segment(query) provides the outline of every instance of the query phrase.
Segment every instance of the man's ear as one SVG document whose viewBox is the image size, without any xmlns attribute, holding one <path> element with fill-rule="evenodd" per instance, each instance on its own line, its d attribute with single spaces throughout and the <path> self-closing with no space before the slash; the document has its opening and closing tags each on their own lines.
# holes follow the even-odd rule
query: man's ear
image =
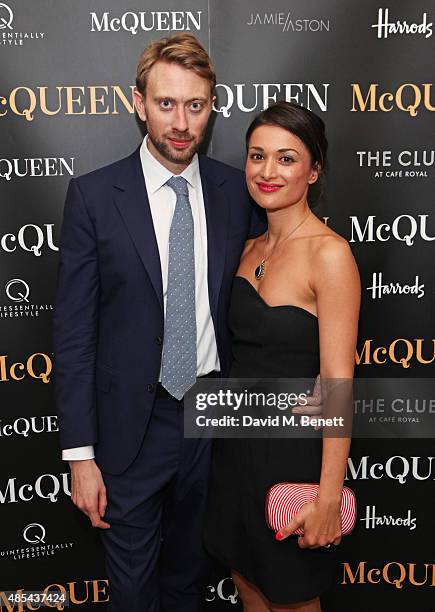
<svg viewBox="0 0 435 612">
<path fill-rule="evenodd" d="M 213 107 L 214 104 L 217 98 L 216 95 L 213 95 L 211 99 L 211 106 Z"/>
<path fill-rule="evenodd" d="M 146 122 L 146 116 L 144 100 L 144 96 L 135 88 L 134 93 L 134 103 L 136 111 L 138 115 L 142 121 Z"/>
</svg>

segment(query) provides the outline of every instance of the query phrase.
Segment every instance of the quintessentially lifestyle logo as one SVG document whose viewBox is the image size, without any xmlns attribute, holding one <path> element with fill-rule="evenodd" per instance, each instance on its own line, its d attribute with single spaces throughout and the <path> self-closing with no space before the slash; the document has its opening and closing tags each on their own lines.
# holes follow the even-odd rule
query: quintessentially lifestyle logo
<svg viewBox="0 0 435 612">
<path fill-rule="evenodd" d="M 435 164 L 435 149 L 424 149 L 422 150 L 414 149 L 412 150 L 404 150 L 394 153 L 390 150 L 361 150 L 356 152 L 359 167 L 369 169 L 374 178 L 389 179 L 428 178 Z"/>
<path fill-rule="evenodd" d="M 245 24 L 252 27 L 273 26 L 278 27 L 283 32 L 297 33 L 302 32 L 330 32 L 330 20 L 319 18 L 303 18 L 294 15 L 290 11 L 286 12 L 251 12 Z"/>
<path fill-rule="evenodd" d="M 70 551 L 74 547 L 74 542 L 53 542 L 47 541 L 47 535 L 46 528 L 40 523 L 33 522 L 26 525 L 22 531 L 22 538 L 27 545 L 22 544 L 9 546 L 0 551 L 0 559 L 5 559 L 9 561 L 31 560 L 43 560 L 48 557 L 52 557 L 60 552 Z"/>
<path fill-rule="evenodd" d="M 429 214 L 410 215 L 404 214 L 396 217 L 389 223 L 380 223 L 376 221 L 376 215 L 370 215 L 361 224 L 357 215 L 350 215 L 351 223 L 351 236 L 349 242 L 386 242 L 390 240 L 395 240 L 403 243 L 408 247 L 414 246 L 416 240 L 420 239 L 426 242 L 431 242 L 435 241 L 435 235 L 428 228 Z"/>
<path fill-rule="evenodd" d="M 378 22 L 370 26 L 377 31 L 377 39 L 385 39 L 391 36 L 397 35 L 401 36 L 412 35 L 423 35 L 426 39 L 431 37 L 433 32 L 432 27 L 434 22 L 428 22 L 427 14 L 425 11 L 421 18 L 420 22 L 409 22 L 406 20 L 390 20 L 390 13 L 388 8 L 380 8 L 378 11 Z"/>
<path fill-rule="evenodd" d="M 31 253 L 38 258 L 43 252 L 50 251 L 58 252 L 59 248 L 54 244 L 53 231 L 54 224 L 44 224 L 43 227 L 33 224 L 27 224 L 23 226 L 15 233 L 5 233 L 0 238 L 0 249 L 5 252 L 10 253 L 14 253 L 19 250 Z"/>
<path fill-rule="evenodd" d="M 38 523 L 31 523 L 26 526 L 23 531 L 23 538 L 29 543 L 35 544 L 38 543 L 45 543 L 46 531 L 42 525 Z"/>
<path fill-rule="evenodd" d="M 432 89 L 433 83 L 423 83 L 419 84 L 407 82 L 399 85 L 394 91 L 383 91 L 379 83 L 372 83 L 367 87 L 362 88 L 360 84 L 356 83 L 351 83 L 352 93 L 352 103 L 351 112 L 389 112 L 396 110 L 409 113 L 410 117 L 416 117 L 420 111 L 425 110 L 432 112 L 435 111 Z"/>
<path fill-rule="evenodd" d="M 390 282 L 385 281 L 382 272 L 374 272 L 372 276 L 371 286 L 367 287 L 366 289 L 371 292 L 372 299 L 381 299 L 386 296 L 395 295 L 409 295 L 417 298 L 418 299 L 422 298 L 425 294 L 425 285 L 421 283 L 418 275 L 416 275 L 414 280 L 409 285 L 408 283 Z"/>
<path fill-rule="evenodd" d="M 201 23 L 202 11 L 142 11 L 138 12 L 128 11 L 120 15 L 114 16 L 107 11 L 98 15 L 96 12 L 90 12 L 91 22 L 90 32 L 118 32 L 122 30 L 128 32 L 133 36 L 141 32 L 162 31 L 201 31 Z"/>
<path fill-rule="evenodd" d="M 0 95 L 0 119 L 6 117 L 11 113 L 30 122 L 42 114 L 44 117 L 53 118 L 57 116 L 92 116 L 96 115 L 117 116 L 122 113 L 134 114 L 134 86 L 106 85 L 83 85 L 79 86 L 59 85 L 54 87 L 42 86 L 33 87 L 17 86 L 5 95 Z M 264 109 L 279 99 L 284 99 L 289 102 L 294 102 L 317 112 L 324 112 L 328 110 L 328 93 L 329 83 L 246 83 L 229 84 L 219 83 L 216 87 L 218 98 L 212 109 L 226 118 L 230 117 L 233 107 L 246 113 Z"/>
<path fill-rule="evenodd" d="M 5 289 L 6 294 L 9 299 L 16 302 L 29 302 L 28 298 L 30 293 L 30 289 L 28 284 L 24 280 L 20 279 L 12 279 L 6 284 Z"/>
<path fill-rule="evenodd" d="M 365 515 L 358 520 L 363 523 L 366 529 L 375 529 L 383 527 L 399 527 L 406 528 L 411 531 L 415 530 L 417 527 L 417 518 L 413 516 L 411 509 L 408 509 L 405 516 L 394 516 L 390 514 L 383 514 L 378 511 L 375 505 L 367 505 L 365 509 Z"/>
<path fill-rule="evenodd" d="M 9 6 L 4 3 L 0 3 L 0 30 L 7 29 L 11 30 L 13 29 L 12 25 L 14 17 L 12 10 Z"/>
<path fill-rule="evenodd" d="M 74 176 L 75 157 L 67 158 L 46 157 L 44 158 L 4 158 L 0 159 L 0 178 L 9 181 L 16 178 L 35 177 L 43 177 Z"/>
<path fill-rule="evenodd" d="M 15 278 L 8 281 L 5 286 L 5 293 L 7 297 L 12 303 L 6 304 L 0 304 L 0 319 L 5 318 L 29 318 L 38 317 L 41 313 L 45 313 L 53 310 L 52 304 L 42 304 L 29 301 L 30 293 L 30 285 L 24 280 L 19 278 Z"/>
<path fill-rule="evenodd" d="M 30 40 L 44 39 L 45 33 L 41 32 L 14 31 L 13 21 L 14 23 L 14 13 L 8 4 L 4 3 L 0 3 L 0 46 L 23 46 L 24 43 Z"/>
</svg>

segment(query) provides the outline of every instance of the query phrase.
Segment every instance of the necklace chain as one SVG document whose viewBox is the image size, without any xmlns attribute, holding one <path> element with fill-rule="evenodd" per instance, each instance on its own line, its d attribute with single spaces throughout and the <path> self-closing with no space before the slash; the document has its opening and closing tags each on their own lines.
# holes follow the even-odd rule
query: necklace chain
<svg viewBox="0 0 435 612">
<path fill-rule="evenodd" d="M 269 232 L 267 232 L 265 243 L 263 258 L 262 260 L 255 270 L 255 276 L 257 280 L 261 279 L 265 273 L 265 264 L 266 262 L 276 250 L 279 246 L 283 244 L 290 236 L 294 234 L 299 227 L 306 221 L 311 214 L 311 209 L 306 216 L 280 241 L 274 246 L 270 253 L 266 257 L 266 250 L 268 242 L 269 236 Z"/>
</svg>

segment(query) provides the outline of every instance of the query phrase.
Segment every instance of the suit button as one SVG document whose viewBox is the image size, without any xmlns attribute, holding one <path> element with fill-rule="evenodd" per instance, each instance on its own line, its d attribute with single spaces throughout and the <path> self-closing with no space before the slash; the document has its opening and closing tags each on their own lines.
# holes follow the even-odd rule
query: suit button
<svg viewBox="0 0 435 612">
<path fill-rule="evenodd" d="M 154 391 L 155 387 L 155 385 L 153 384 L 147 384 L 147 388 L 146 386 L 148 392 L 152 393 Z"/>
<path fill-rule="evenodd" d="M 156 336 L 154 340 L 156 344 L 160 346 L 161 344 L 162 346 L 163 341 L 161 336 Z"/>
</svg>

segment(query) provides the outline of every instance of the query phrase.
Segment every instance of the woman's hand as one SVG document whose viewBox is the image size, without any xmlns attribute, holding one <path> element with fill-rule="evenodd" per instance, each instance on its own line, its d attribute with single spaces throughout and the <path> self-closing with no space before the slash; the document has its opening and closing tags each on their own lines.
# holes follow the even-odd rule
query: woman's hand
<svg viewBox="0 0 435 612">
<path fill-rule="evenodd" d="M 276 539 L 281 541 L 289 536 L 297 529 L 301 527 L 304 531 L 304 535 L 298 537 L 298 545 L 302 548 L 317 548 L 327 546 L 331 544 L 337 545 L 340 544 L 342 535 L 341 530 L 340 503 L 335 502 L 331 503 L 316 498 L 314 501 L 304 504 L 300 510 L 287 525 L 279 530 L 276 534 Z"/>
</svg>

